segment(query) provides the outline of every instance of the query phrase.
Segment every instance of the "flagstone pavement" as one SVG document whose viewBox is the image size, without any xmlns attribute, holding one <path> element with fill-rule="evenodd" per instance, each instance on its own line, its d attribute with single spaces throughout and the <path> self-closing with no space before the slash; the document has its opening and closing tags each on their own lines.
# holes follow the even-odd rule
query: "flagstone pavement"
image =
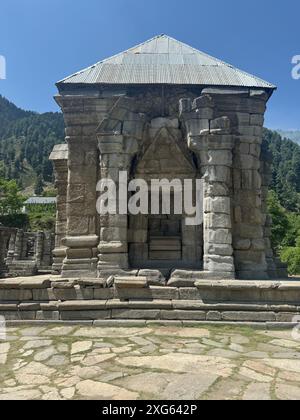
<svg viewBox="0 0 300 420">
<path fill-rule="evenodd" d="M 0 400 L 156 400 L 269 400 L 281 399 L 300 400 L 300 339 L 293 338 L 292 331 L 262 331 L 253 329 L 224 326 L 216 327 L 186 328 L 170 327 L 126 328 L 74 326 L 35 326 L 8 327 L 6 340 L 0 338 Z"/>
</svg>

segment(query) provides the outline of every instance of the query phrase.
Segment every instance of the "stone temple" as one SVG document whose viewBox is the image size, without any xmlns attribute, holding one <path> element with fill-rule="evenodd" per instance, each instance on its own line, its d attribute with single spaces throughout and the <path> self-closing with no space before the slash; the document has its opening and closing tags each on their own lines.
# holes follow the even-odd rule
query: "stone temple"
<svg viewBox="0 0 300 420">
<path fill-rule="evenodd" d="M 100 62 L 57 83 L 59 93 L 55 98 L 63 111 L 66 128 L 66 144 L 55 146 L 50 158 L 54 163 L 58 193 L 58 207 L 53 269 L 64 278 L 90 278 L 107 279 L 113 276 L 122 276 L 120 282 L 129 285 L 133 278 L 152 278 L 154 282 L 166 277 L 170 285 L 179 285 L 192 280 L 258 280 L 282 278 L 284 271 L 274 256 L 270 240 L 271 219 L 267 214 L 266 201 L 270 174 L 268 153 L 262 149 L 262 134 L 266 104 L 277 87 L 165 35 L 161 35 L 111 58 Z M 127 171 L 129 181 L 138 178 L 150 183 L 151 179 L 204 179 L 203 225 L 186 226 L 184 214 L 131 215 L 121 214 L 99 215 L 95 207 L 100 194 L 95 189 L 99 180 L 109 178 L 118 183 L 119 171 Z"/>
<path fill-rule="evenodd" d="M 0 280 L 0 315 L 9 320 L 64 321 L 84 321 L 100 327 L 108 325 L 149 325 L 156 323 L 193 326 L 205 322 L 257 322 L 269 327 L 298 322 L 300 313 L 300 282 L 288 278 L 284 267 L 274 256 L 270 240 L 272 219 L 267 214 L 266 200 L 270 175 L 270 158 L 261 141 L 266 104 L 274 91 L 274 86 L 162 34 L 143 44 L 73 75 L 56 84 L 59 91 L 56 99 L 63 112 L 66 126 L 66 143 L 55 146 L 51 156 L 54 166 L 58 191 L 55 247 L 53 255 L 53 275 Z M 165 197 L 158 201 L 158 211 L 128 212 L 123 209 L 124 199 L 119 200 L 121 211 L 106 214 L 98 211 L 105 200 L 101 184 L 107 179 L 119 190 L 123 187 L 135 196 L 136 191 L 129 189 L 135 179 L 147 186 L 146 197 L 152 208 L 152 180 L 160 180 L 201 182 L 201 200 L 191 199 L 201 217 L 193 226 L 185 221 L 194 214 L 184 206 L 185 212 L 175 211 L 180 199 L 173 188 L 169 191 L 170 211 Z M 13 258 L 18 266 L 20 253 L 18 246 Z M 196 190 L 181 182 L 184 192 Z M 126 173 L 126 182 L 118 175 Z"/>
</svg>

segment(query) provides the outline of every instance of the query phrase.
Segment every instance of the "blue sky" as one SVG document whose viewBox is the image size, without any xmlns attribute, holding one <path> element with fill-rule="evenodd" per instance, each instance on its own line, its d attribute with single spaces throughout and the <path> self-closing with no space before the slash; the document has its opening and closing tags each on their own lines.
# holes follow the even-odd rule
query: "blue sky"
<svg viewBox="0 0 300 420">
<path fill-rule="evenodd" d="M 72 73 L 161 33 L 165 33 L 238 67 L 263 78 L 277 85 L 278 90 L 270 101 L 265 124 L 271 128 L 300 129 L 300 81 L 293 80 L 291 76 L 292 65 L 291 60 L 294 55 L 300 55 L 300 39 L 299 28 L 300 0 L 287 0 L 278 2 L 269 0 L 253 0 L 249 1 L 233 0 L 148 0 L 1 0 L 0 13 L 0 55 L 6 56 L 7 66 L 7 80 L 0 80 L 0 93 L 22 108 L 43 112 L 58 109 L 53 99 L 56 92 L 55 82 Z"/>
</svg>

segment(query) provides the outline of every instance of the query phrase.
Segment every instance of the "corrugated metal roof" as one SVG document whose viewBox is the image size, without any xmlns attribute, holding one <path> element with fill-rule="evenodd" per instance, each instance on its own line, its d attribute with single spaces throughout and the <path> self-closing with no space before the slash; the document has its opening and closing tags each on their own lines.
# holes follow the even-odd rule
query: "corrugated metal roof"
<svg viewBox="0 0 300 420">
<path fill-rule="evenodd" d="M 25 201 L 25 205 L 43 205 L 56 204 L 57 200 L 55 197 L 32 197 Z"/>
<path fill-rule="evenodd" d="M 249 74 L 178 41 L 166 35 L 161 35 L 106 60 L 100 62 L 59 82 L 58 85 L 63 84 L 163 84 L 231 86 L 275 89 L 275 86 L 261 79 Z"/>
</svg>

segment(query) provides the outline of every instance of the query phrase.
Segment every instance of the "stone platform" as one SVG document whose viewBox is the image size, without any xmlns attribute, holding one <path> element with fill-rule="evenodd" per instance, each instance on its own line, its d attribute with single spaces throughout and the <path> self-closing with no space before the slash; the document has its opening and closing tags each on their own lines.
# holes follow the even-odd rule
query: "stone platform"
<svg viewBox="0 0 300 420">
<path fill-rule="evenodd" d="M 4 280 L 0 282 L 0 316 L 4 316 L 6 320 L 69 321 L 126 320 L 177 321 L 243 322 L 280 323 L 290 323 L 294 321 L 295 316 L 300 316 L 300 282 L 295 279 L 280 281 L 231 281 L 227 280 L 211 281 L 195 281 L 193 287 L 148 286 L 147 281 L 136 279 L 136 285 L 132 283 L 124 284 L 121 279 L 109 287 L 105 287 L 107 282 L 95 279 L 64 279 L 54 276 L 38 276 L 36 277 Z"/>
</svg>

